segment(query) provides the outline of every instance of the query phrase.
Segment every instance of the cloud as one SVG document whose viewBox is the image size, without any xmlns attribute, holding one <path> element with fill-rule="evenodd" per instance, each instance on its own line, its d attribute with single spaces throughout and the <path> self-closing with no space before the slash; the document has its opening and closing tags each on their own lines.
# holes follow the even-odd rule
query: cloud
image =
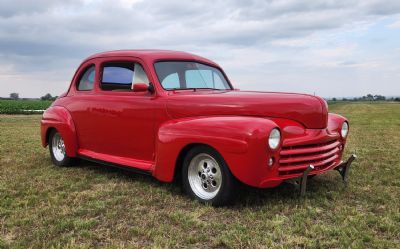
<svg viewBox="0 0 400 249">
<path fill-rule="evenodd" d="M 40 0 L 32 2 L 3 0 L 0 4 L 0 66 L 7 66 L 7 72 L 0 70 L 0 95 L 4 96 L 15 89 L 7 81 L 19 82 L 22 95 L 39 95 L 49 92 L 58 95 L 81 60 L 93 53 L 106 50 L 133 48 L 158 48 L 190 51 L 214 59 L 228 71 L 232 78 L 246 88 L 265 90 L 289 90 L 294 85 L 287 80 L 297 78 L 280 75 L 289 73 L 303 77 L 293 90 L 307 92 L 310 88 L 306 83 L 314 76 L 316 81 L 325 80 L 320 66 L 336 68 L 348 68 L 351 63 L 355 65 L 368 65 L 377 58 L 363 43 L 365 39 L 357 39 L 354 34 L 362 36 L 368 40 L 371 27 L 385 18 L 395 18 L 400 12 L 400 1 L 385 1 L 384 5 L 377 1 L 370 0 L 330 1 L 297 1 L 293 0 L 271 1 L 253 0 L 249 1 L 229 0 L 201 1 L 148 1 L 132 0 L 104 1 L 85 0 L 77 1 Z M 311 86 L 323 94 L 332 92 L 329 85 Z M 267 76 L 269 82 L 281 82 L 281 84 L 265 84 Z M 387 58 L 386 65 L 397 59 Z M 353 88 L 353 94 L 360 94 L 357 89 Z M 395 22 L 390 27 L 395 28 L 399 25 Z M 39 81 L 42 87 L 36 87 Z M 347 72 L 334 71 L 338 74 Z"/>
<path fill-rule="evenodd" d="M 2 0 L 0 3 L 0 16 L 5 18 L 9 18 L 14 16 L 23 15 L 28 15 L 36 13 L 41 13 L 49 11 L 58 6 L 68 6 L 74 3 L 78 6 L 80 3 L 80 1 L 62 0 L 37 0 L 33 1 L 15 0 Z"/>
<path fill-rule="evenodd" d="M 394 29 L 400 29 L 400 20 L 398 20 L 394 22 L 389 25 L 388 27 Z"/>
</svg>

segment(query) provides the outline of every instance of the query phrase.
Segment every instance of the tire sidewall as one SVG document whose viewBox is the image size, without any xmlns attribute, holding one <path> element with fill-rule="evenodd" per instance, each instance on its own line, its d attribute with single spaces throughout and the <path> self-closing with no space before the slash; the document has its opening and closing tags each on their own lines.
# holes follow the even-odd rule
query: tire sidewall
<svg viewBox="0 0 400 249">
<path fill-rule="evenodd" d="M 204 203 L 208 203 L 215 206 L 219 206 L 228 204 L 232 204 L 233 196 L 235 189 L 235 180 L 222 156 L 216 151 L 210 147 L 206 146 L 196 146 L 189 151 L 185 157 L 183 162 L 182 173 L 182 186 L 184 191 L 192 198 Z M 192 189 L 189 182 L 188 175 L 189 164 L 194 157 L 200 153 L 204 153 L 209 155 L 215 159 L 219 165 L 221 172 L 222 179 L 221 186 L 216 196 L 211 199 L 203 199 L 196 195 Z"/>
<path fill-rule="evenodd" d="M 49 149 L 52 161 L 56 166 L 69 166 L 71 161 L 71 158 L 68 157 L 66 153 L 64 156 L 64 159 L 60 161 L 58 161 L 55 157 L 52 149 L 53 141 L 53 136 L 58 133 L 61 137 L 62 138 L 64 139 L 61 134 L 57 130 L 53 129 L 55 130 L 52 130 L 49 136 Z"/>
</svg>

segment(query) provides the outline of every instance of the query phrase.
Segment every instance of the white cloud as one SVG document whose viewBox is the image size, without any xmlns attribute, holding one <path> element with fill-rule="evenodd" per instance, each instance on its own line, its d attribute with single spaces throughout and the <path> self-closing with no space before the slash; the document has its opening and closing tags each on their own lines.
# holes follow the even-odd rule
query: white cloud
<svg viewBox="0 0 400 249">
<path fill-rule="evenodd" d="M 389 28 L 396 29 L 400 29 L 400 20 L 398 20 L 394 22 L 389 25 Z"/>
<path fill-rule="evenodd" d="M 357 44 L 345 44 L 345 45 L 332 48 L 327 48 L 314 50 L 313 53 L 315 53 L 316 56 L 320 57 L 339 58 L 347 58 L 351 57 L 357 47 Z"/>
</svg>

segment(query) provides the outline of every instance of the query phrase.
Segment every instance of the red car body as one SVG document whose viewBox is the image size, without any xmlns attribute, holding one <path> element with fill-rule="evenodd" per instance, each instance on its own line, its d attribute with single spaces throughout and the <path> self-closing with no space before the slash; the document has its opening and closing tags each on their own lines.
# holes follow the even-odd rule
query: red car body
<svg viewBox="0 0 400 249">
<path fill-rule="evenodd" d="M 153 64 L 159 61 L 192 61 L 218 68 L 225 75 L 220 67 L 210 60 L 194 55 L 182 52 L 151 50 L 127 50 L 101 53 L 92 56 L 83 61 L 74 76 L 67 92 L 61 96 L 44 112 L 41 124 L 41 137 L 44 148 L 49 142 L 49 134 L 52 129 L 59 131 L 64 139 L 66 154 L 70 157 L 83 157 L 148 172 L 160 181 L 171 182 L 174 178 L 184 155 L 194 145 L 203 144 L 214 148 L 225 160 L 232 174 L 241 182 L 251 186 L 265 188 L 277 186 L 287 179 L 299 177 L 310 164 L 315 165 L 310 175 L 318 174 L 337 167 L 342 161 L 342 154 L 346 141 L 341 135 L 341 128 L 346 119 L 341 116 L 329 113 L 326 102 L 319 97 L 302 94 L 262 92 L 251 91 L 202 89 L 192 90 L 165 90 L 159 81 Z M 111 61 L 125 61 L 138 63 L 142 66 L 153 86 L 153 91 L 103 91 L 100 87 L 101 69 L 104 64 Z M 80 76 L 89 65 L 94 65 L 96 69 L 93 90 L 87 91 L 79 91 L 76 86 Z M 268 145 L 268 136 L 273 128 L 278 128 L 281 133 L 281 141 L 279 147 L 273 151 Z"/>
</svg>

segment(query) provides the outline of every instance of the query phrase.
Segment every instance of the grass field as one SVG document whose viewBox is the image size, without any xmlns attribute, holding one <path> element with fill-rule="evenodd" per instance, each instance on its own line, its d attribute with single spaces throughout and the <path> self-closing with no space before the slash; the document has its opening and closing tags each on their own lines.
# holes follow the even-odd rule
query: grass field
<svg viewBox="0 0 400 249">
<path fill-rule="evenodd" d="M 233 207 L 217 208 L 203 205 L 188 199 L 176 185 L 160 183 L 151 178 L 83 161 L 79 166 L 68 168 L 59 168 L 52 165 L 47 150 L 40 146 L 39 129 L 40 115 L 21 116 L 5 115 L 0 116 L 0 247 L 28 247 L 89 248 L 102 246 L 115 248 L 126 247 L 179 247 L 256 248 L 267 247 L 290 248 L 399 248 L 400 241 L 400 104 L 384 103 L 340 103 L 331 105 L 330 110 L 349 117 L 351 128 L 346 154 L 356 152 L 359 158 L 353 165 L 350 174 L 350 185 L 345 189 L 338 172 L 329 172 L 311 179 L 306 197 L 301 199 L 290 185 L 267 190 L 245 188 L 238 193 L 239 201 Z"/>
<path fill-rule="evenodd" d="M 33 114 L 36 112 L 31 110 L 42 110 L 46 109 L 51 105 L 52 101 L 30 100 L 0 100 L 0 114 Z"/>
</svg>

